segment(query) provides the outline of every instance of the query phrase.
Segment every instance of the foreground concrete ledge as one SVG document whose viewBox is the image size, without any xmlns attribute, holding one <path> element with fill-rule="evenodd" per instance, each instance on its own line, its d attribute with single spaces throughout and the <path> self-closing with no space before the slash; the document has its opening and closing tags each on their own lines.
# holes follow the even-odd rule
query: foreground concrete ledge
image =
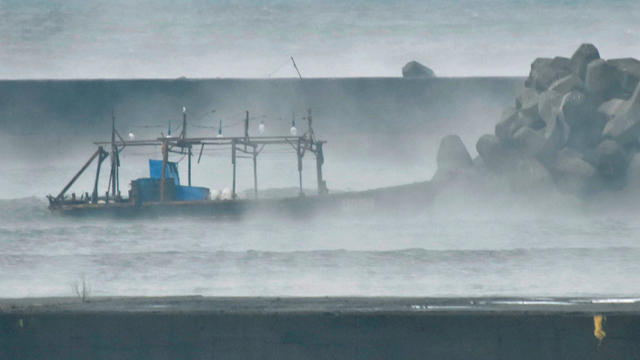
<svg viewBox="0 0 640 360">
<path fill-rule="evenodd" d="M 469 298 L 455 297 L 439 298 L 399 297 L 218 297 L 184 296 L 182 297 L 89 297 L 84 300 L 75 297 L 0 299 L 0 314 L 39 313 L 222 313 L 252 314 L 256 313 L 267 314 L 290 313 L 402 313 L 411 314 L 430 313 L 447 314 L 462 313 L 495 313 L 514 314 L 525 313 L 548 314 L 558 313 L 587 315 L 601 313 L 635 313 L 640 315 L 640 298 L 620 297 L 603 297 L 599 298 L 585 297 L 568 298 L 533 297 L 529 298 L 513 297 L 491 297 Z"/>
<path fill-rule="evenodd" d="M 0 299 L 0 359 L 136 359 L 164 360 L 175 359 L 274 359 L 280 360 L 319 359 L 536 359 L 637 359 L 640 352 L 640 307 L 637 299 L 543 298 L 347 298 L 169 297 L 139 298 L 89 298 L 85 303 L 76 298 Z"/>
</svg>

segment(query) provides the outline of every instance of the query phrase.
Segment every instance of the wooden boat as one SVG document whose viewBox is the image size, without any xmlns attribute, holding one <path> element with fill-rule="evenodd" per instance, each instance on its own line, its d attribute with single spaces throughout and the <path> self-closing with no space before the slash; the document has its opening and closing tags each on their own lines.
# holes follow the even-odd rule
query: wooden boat
<svg viewBox="0 0 640 360">
<path fill-rule="evenodd" d="M 224 137 L 219 135 L 215 137 L 187 137 L 187 113 L 183 107 L 182 132 L 177 136 L 166 136 L 145 140 L 126 140 L 115 130 L 115 119 L 112 118 L 111 142 L 96 142 L 97 149 L 82 167 L 56 196 L 48 195 L 50 211 L 61 215 L 127 217 L 169 215 L 239 216 L 254 211 L 265 211 L 271 214 L 284 214 L 298 217 L 322 212 L 350 210 L 360 211 L 373 209 L 384 210 L 404 208 L 409 209 L 423 206 L 432 196 L 431 183 L 424 182 L 365 191 L 330 194 L 323 178 L 322 167 L 324 163 L 323 145 L 327 142 L 316 138 L 313 130 L 311 109 L 306 117 L 308 127 L 306 132 L 299 136 L 249 136 L 249 115 L 247 111 L 244 121 L 244 136 L 234 137 Z M 299 178 L 298 196 L 260 199 L 258 189 L 257 160 L 265 146 L 291 146 L 296 152 Z M 230 150 L 233 171 L 232 186 L 228 195 L 213 196 L 207 188 L 192 186 L 191 179 L 193 148 L 200 146 L 198 163 L 205 147 L 224 147 Z M 120 155 L 127 147 L 155 147 L 161 147 L 162 160 L 149 160 L 150 177 L 131 180 L 127 197 L 121 194 L 119 174 Z M 254 198 L 238 198 L 236 191 L 236 165 L 239 153 L 253 160 Z M 314 154 L 316 167 L 317 195 L 305 195 L 302 186 L 302 159 L 307 152 Z M 93 191 L 79 196 L 74 193 L 67 195 L 69 189 L 94 161 L 97 161 Z M 177 153 L 188 157 L 188 185 L 180 185 L 177 163 L 169 161 L 169 153 Z M 109 156 L 111 160 L 108 190 L 100 196 L 98 186 L 102 164 Z M 110 145 L 110 153 L 104 148 Z"/>
<path fill-rule="evenodd" d="M 236 215 L 254 209 L 267 208 L 295 212 L 311 208 L 310 204 L 327 204 L 336 198 L 328 195 L 328 190 L 322 174 L 322 166 L 324 162 L 323 146 L 326 142 L 316 138 L 313 130 L 311 109 L 306 117 L 308 128 L 306 132 L 299 136 L 249 136 L 249 111 L 244 120 L 244 136 L 226 137 L 221 136 L 221 132 L 215 137 L 187 137 L 187 110 L 183 108 L 182 130 L 178 136 L 163 136 L 155 139 L 139 140 L 125 140 L 115 128 L 115 118 L 112 116 L 112 127 L 111 142 L 96 142 L 97 148 L 90 158 L 65 186 L 57 196 L 48 195 L 49 208 L 52 212 L 64 215 L 105 215 L 120 216 L 170 214 Z M 281 199 L 258 199 L 258 188 L 257 160 L 263 149 L 268 146 L 291 146 L 296 152 L 300 187 L 298 196 Z M 232 186 L 230 194 L 212 197 L 208 188 L 192 186 L 191 179 L 193 148 L 200 146 L 198 163 L 205 147 L 225 147 L 230 149 L 233 172 Z M 149 160 L 150 177 L 131 180 L 127 197 L 120 192 L 120 155 L 127 147 L 157 147 L 161 148 L 162 160 Z M 253 199 L 240 199 L 236 192 L 236 164 L 239 153 L 253 160 L 254 193 Z M 317 196 L 305 196 L 302 187 L 302 159 L 307 152 L 312 153 L 315 158 L 317 177 Z M 97 164 L 93 191 L 79 196 L 67 194 L 69 189 L 95 160 Z M 176 163 L 169 161 L 169 153 L 178 153 L 188 157 L 188 185 L 180 184 Z M 111 160 L 108 190 L 101 196 L 98 186 L 102 164 L 109 156 Z M 110 152 L 105 151 L 105 147 L 110 145 Z"/>
</svg>

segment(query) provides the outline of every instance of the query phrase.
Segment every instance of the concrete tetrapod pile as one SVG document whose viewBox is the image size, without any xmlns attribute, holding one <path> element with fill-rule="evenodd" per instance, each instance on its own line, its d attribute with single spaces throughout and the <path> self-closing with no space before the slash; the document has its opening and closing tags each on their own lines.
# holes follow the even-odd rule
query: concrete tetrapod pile
<svg viewBox="0 0 640 360">
<path fill-rule="evenodd" d="M 602 190 L 640 187 L 640 61 L 632 58 L 603 60 L 593 44 L 582 44 L 571 57 L 539 58 L 531 64 L 531 70 L 522 90 L 516 97 L 513 105 L 505 109 L 492 134 L 482 135 L 475 146 L 480 157 L 469 163 L 467 150 L 456 135 L 450 135 L 442 140 L 438 155 L 438 171 L 433 180 L 441 181 L 459 173 L 483 173 L 510 179 L 511 183 L 524 181 L 529 186 L 552 182 L 562 191 L 582 195 L 594 194 Z"/>
</svg>

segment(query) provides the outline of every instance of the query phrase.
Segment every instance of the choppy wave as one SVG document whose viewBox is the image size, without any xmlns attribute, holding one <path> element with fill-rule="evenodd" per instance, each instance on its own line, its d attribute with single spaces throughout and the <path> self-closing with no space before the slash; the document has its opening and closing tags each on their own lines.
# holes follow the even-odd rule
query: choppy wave
<svg viewBox="0 0 640 360">
<path fill-rule="evenodd" d="M 480 251 L 436 251 L 421 249 L 408 249 L 393 251 L 350 251 L 346 250 L 281 252 L 263 251 L 216 251 L 109 253 L 54 255 L 30 255 L 8 254 L 0 255 L 0 270 L 11 275 L 0 278 L 5 297 L 71 295 L 71 285 L 83 278 L 90 284 L 94 295 L 160 295 L 183 294 L 251 296 L 256 295 L 290 296 L 331 295 L 405 296 L 630 296 L 640 292 L 636 274 L 640 268 L 635 260 L 640 254 L 640 248 L 568 249 L 557 248 Z"/>
<path fill-rule="evenodd" d="M 32 221 L 35 222 L 52 218 L 47 206 L 49 206 L 45 198 L 28 197 L 27 198 L 9 199 L 0 199 L 0 225 L 9 225 L 18 222 Z"/>
<path fill-rule="evenodd" d="M 49 214 L 44 200 L 35 197 L 0 201 L 0 297 L 74 296 L 74 290 L 84 279 L 90 285 L 92 296 L 132 295 L 287 296 L 565 296 L 626 297 L 640 295 L 640 242 L 640 222 L 633 217 L 579 217 L 564 212 L 561 217 L 531 218 L 527 216 L 436 216 L 427 212 L 411 215 L 329 216 L 301 221 L 262 217 L 234 220 L 175 217 L 158 219 L 122 220 L 58 218 Z"/>
<path fill-rule="evenodd" d="M 401 216 L 374 214 L 367 216 L 327 216 L 303 221 L 257 217 L 239 221 L 177 217 L 173 218 L 112 221 L 104 219 L 70 219 L 53 217 L 47 213 L 46 202 L 36 197 L 0 201 L 3 219 L 0 228 L 0 283 L 3 297 L 44 296 L 73 296 L 74 287 L 85 278 L 94 295 L 213 295 L 308 296 L 312 295 L 423 296 L 636 296 L 639 292 L 640 223 L 633 218 L 586 218 L 565 214 L 560 218 L 552 216 L 544 218 L 483 216 L 444 217 L 423 213 Z"/>
</svg>

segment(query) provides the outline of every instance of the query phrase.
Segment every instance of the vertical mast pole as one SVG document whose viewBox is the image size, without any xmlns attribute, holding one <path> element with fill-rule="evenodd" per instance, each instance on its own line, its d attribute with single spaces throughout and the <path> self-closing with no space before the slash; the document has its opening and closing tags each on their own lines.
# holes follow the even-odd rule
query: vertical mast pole
<svg viewBox="0 0 640 360">
<path fill-rule="evenodd" d="M 249 140 L 249 112 L 247 109 L 244 123 L 244 149 L 246 152 L 247 148 L 247 144 Z"/>
<path fill-rule="evenodd" d="M 117 179 L 116 181 L 117 173 L 117 148 L 115 142 L 115 117 L 113 109 L 112 111 L 112 123 L 111 146 L 111 164 L 110 183 L 109 185 L 111 189 L 112 198 L 115 199 L 116 195 L 116 187 Z"/>
<path fill-rule="evenodd" d="M 236 198 L 236 139 L 234 138 L 231 143 L 232 147 L 232 152 L 231 154 L 232 158 L 233 172 L 232 193 L 232 198 Z"/>
<path fill-rule="evenodd" d="M 246 111 L 246 114 L 244 122 L 244 134 L 245 140 L 249 138 L 249 111 Z"/>
<path fill-rule="evenodd" d="M 187 135 L 186 122 L 186 107 L 183 106 L 182 109 L 183 117 L 182 132 L 182 136 L 183 142 Z"/>
<path fill-rule="evenodd" d="M 317 184 L 317 190 L 319 195 L 327 193 L 326 185 L 325 184 L 323 178 L 322 170 L 322 166 L 324 162 L 323 149 L 323 143 L 319 141 L 316 145 L 316 150 L 315 154 L 316 160 Z"/>
<path fill-rule="evenodd" d="M 183 122 L 182 129 L 183 127 L 182 134 L 183 145 L 184 147 L 184 142 L 187 136 L 187 124 L 186 107 L 183 106 L 182 111 L 183 109 Z M 188 186 L 191 186 L 191 165 L 192 151 L 191 144 L 189 144 L 188 147 Z"/>
<path fill-rule="evenodd" d="M 309 139 L 311 146 L 314 142 L 314 133 L 312 125 L 312 112 L 310 107 L 308 110 L 308 114 L 307 118 L 308 122 L 308 131 Z"/>
<path fill-rule="evenodd" d="M 257 200 L 258 196 L 258 189 L 257 170 L 257 145 L 253 145 L 253 165 L 254 185 L 254 196 Z"/>
<path fill-rule="evenodd" d="M 188 186 L 191 186 L 191 164 L 192 154 L 192 150 L 191 146 L 189 146 L 188 151 Z"/>
<path fill-rule="evenodd" d="M 168 140 L 164 138 L 162 145 L 162 157 L 163 155 L 162 169 L 160 185 L 160 201 L 165 201 L 165 189 L 166 175 L 166 171 L 168 159 Z"/>
<path fill-rule="evenodd" d="M 303 194 L 302 179 L 302 159 L 301 146 L 301 142 L 300 138 L 298 138 L 297 147 L 297 158 L 298 162 L 299 182 L 299 194 L 301 195 Z"/>
<path fill-rule="evenodd" d="M 116 146 L 116 158 L 117 162 L 116 173 L 116 193 L 118 197 L 120 197 L 119 178 L 119 168 L 120 164 L 119 155 L 119 150 Z"/>
</svg>

